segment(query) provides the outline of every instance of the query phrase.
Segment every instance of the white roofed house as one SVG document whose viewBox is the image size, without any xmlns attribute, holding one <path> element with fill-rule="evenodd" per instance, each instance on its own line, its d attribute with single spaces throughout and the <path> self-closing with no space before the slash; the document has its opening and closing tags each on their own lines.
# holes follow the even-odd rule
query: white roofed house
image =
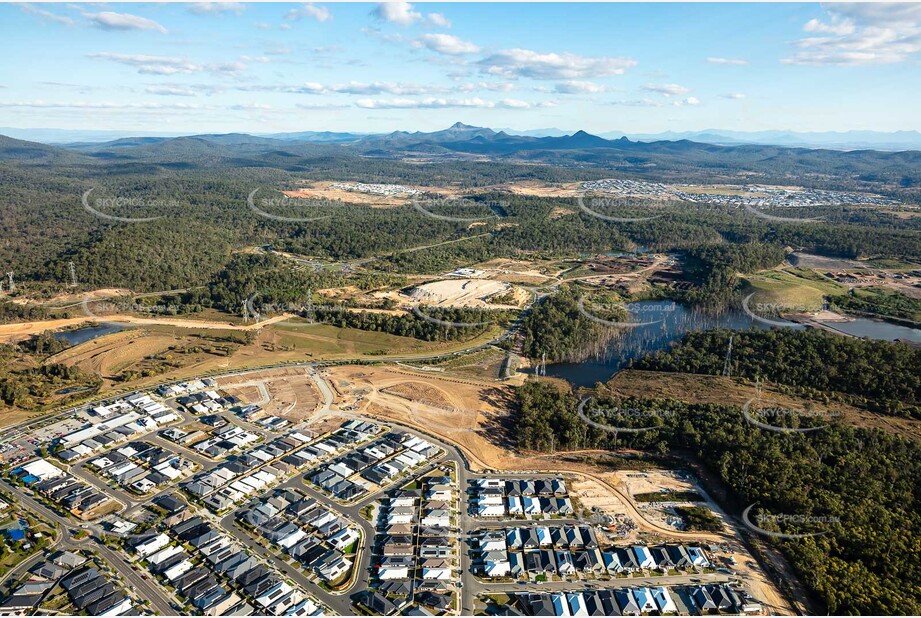
<svg viewBox="0 0 921 618">
<path fill-rule="evenodd" d="M 22 470 L 29 475 L 36 477 L 40 480 L 45 480 L 59 477 L 64 475 L 64 471 L 42 458 L 40 458 L 21 466 Z"/>
<path fill-rule="evenodd" d="M 316 570 L 319 575 L 328 581 L 335 580 L 348 571 L 352 567 L 352 562 L 341 555 L 337 555 L 331 557 L 320 564 L 316 566 Z"/>
<path fill-rule="evenodd" d="M 378 572 L 378 578 L 382 580 L 407 579 L 409 576 L 409 571 L 408 567 L 381 567 Z"/>
<path fill-rule="evenodd" d="M 162 576 L 171 582 L 174 581 L 190 570 L 191 570 L 193 566 L 192 562 L 186 559 L 171 566 L 167 569 L 163 571 Z"/>
<path fill-rule="evenodd" d="M 699 547 L 687 547 L 686 549 L 691 562 L 694 566 L 705 567 L 710 567 L 710 562 L 703 550 Z"/>
<path fill-rule="evenodd" d="M 256 603 L 261 607 L 266 608 L 278 601 L 277 600 L 290 593 L 293 589 L 290 585 L 285 582 L 279 582 L 279 583 L 267 590 L 262 595 L 255 599 Z"/>
<path fill-rule="evenodd" d="M 434 509 L 427 511 L 421 521 L 421 523 L 426 526 L 450 528 L 451 523 L 451 511 L 444 509 Z"/>
<path fill-rule="evenodd" d="M 639 568 L 644 569 L 654 569 L 658 566 L 656 562 L 648 548 L 649 547 L 637 545 L 632 548 L 636 556 Z"/>
<path fill-rule="evenodd" d="M 426 493 L 427 500 L 440 501 L 450 501 L 453 497 L 453 489 L 450 485 L 444 484 L 437 484 L 429 487 L 428 491 Z"/>
<path fill-rule="evenodd" d="M 565 593 L 553 593 L 551 596 L 551 600 L 556 616 L 570 617 L 572 615 L 569 608 L 569 603 Z"/>
<path fill-rule="evenodd" d="M 156 552 L 148 557 L 148 563 L 152 566 L 157 566 L 176 555 L 184 553 L 184 550 L 178 546 L 171 546 Z"/>
<path fill-rule="evenodd" d="M 359 533 L 353 528 L 345 528 L 334 535 L 328 541 L 332 546 L 341 551 L 343 551 L 355 542 L 359 537 Z"/>
<path fill-rule="evenodd" d="M 498 504 L 494 503 L 484 502 L 483 499 L 480 499 L 477 507 L 476 514 L 481 517 L 502 517 L 505 513 L 505 508 L 501 501 Z"/>
<path fill-rule="evenodd" d="M 538 515 L 542 513 L 542 509 L 539 498 L 527 496 L 522 497 L 523 502 L 524 512 L 527 515 Z"/>
<path fill-rule="evenodd" d="M 556 554 L 557 570 L 560 576 L 566 576 L 574 574 L 576 570 L 571 552 L 567 550 L 557 550 Z"/>
<path fill-rule="evenodd" d="M 401 495 L 394 497 L 390 498 L 390 507 L 403 507 L 410 508 L 415 505 L 416 496 L 411 494 Z"/>
<path fill-rule="evenodd" d="M 652 594 L 661 614 L 672 613 L 678 613 L 678 609 L 667 588 L 663 586 L 652 588 Z"/>
<path fill-rule="evenodd" d="M 452 578 L 452 569 L 451 564 L 448 560 L 438 559 L 430 559 L 424 561 L 422 565 L 422 578 L 428 580 L 447 580 Z"/>
<path fill-rule="evenodd" d="M 294 546 L 307 537 L 307 533 L 299 528 L 283 538 L 278 540 L 277 544 L 284 549 L 288 549 Z"/>
<path fill-rule="evenodd" d="M 133 547 L 136 553 L 143 557 L 146 557 L 151 555 L 167 546 L 170 542 L 170 538 L 165 533 L 160 533 L 136 543 Z"/>
<path fill-rule="evenodd" d="M 484 564 L 483 571 L 486 576 L 495 578 L 508 576 L 511 570 L 511 565 L 508 559 L 508 554 L 504 551 L 487 552 L 484 556 Z"/>
<path fill-rule="evenodd" d="M 658 607 L 654 599 L 652 592 L 649 588 L 644 587 L 640 588 L 634 589 L 634 597 L 642 613 L 649 613 L 657 611 Z"/>
<path fill-rule="evenodd" d="M 572 616 L 588 616 L 589 614 L 586 607 L 584 598 L 582 593 L 577 592 L 573 593 L 567 593 L 567 600 L 570 606 Z"/>
<path fill-rule="evenodd" d="M 484 533 L 480 539 L 479 544 L 479 549 L 483 552 L 502 551 L 506 551 L 506 534 L 501 530 L 491 530 Z"/>
</svg>

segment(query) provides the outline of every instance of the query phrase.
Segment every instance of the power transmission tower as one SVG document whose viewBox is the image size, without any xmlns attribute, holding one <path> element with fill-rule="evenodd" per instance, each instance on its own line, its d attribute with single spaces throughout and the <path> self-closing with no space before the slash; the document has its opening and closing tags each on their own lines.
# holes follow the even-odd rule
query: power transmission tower
<svg viewBox="0 0 921 618">
<path fill-rule="evenodd" d="M 243 319 L 244 323 L 247 323 L 249 319 L 249 313 L 248 309 L 247 302 L 245 299 L 242 304 Z"/>
<path fill-rule="evenodd" d="M 727 377 L 731 377 L 731 359 L 733 339 L 734 336 L 730 335 L 729 342 L 727 352 L 724 363 L 723 371 L 722 375 Z"/>
<path fill-rule="evenodd" d="M 77 287 L 77 282 L 75 272 L 75 267 L 73 261 L 68 262 L 68 266 L 71 282 L 71 287 Z"/>
<path fill-rule="evenodd" d="M 11 292 L 15 291 L 14 276 L 14 272 L 10 270 L 7 274 L 7 276 L 9 281 L 8 286 L 8 291 Z"/>
</svg>

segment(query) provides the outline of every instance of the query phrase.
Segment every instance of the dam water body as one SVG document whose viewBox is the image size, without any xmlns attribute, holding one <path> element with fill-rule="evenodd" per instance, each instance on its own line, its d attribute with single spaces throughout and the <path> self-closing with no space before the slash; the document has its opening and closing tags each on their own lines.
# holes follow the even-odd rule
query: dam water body
<svg viewBox="0 0 921 618">
<path fill-rule="evenodd" d="M 704 311 L 668 301 L 643 301 L 626 305 L 634 322 L 652 322 L 627 329 L 621 336 L 611 342 L 599 357 L 580 362 L 550 364 L 546 365 L 546 375 L 565 379 L 575 386 L 592 387 L 597 383 L 606 381 L 632 361 L 657 351 L 665 349 L 691 331 L 703 331 L 721 329 L 738 331 L 753 328 L 768 329 L 772 326 L 756 320 L 740 309 L 726 309 L 717 313 Z M 900 340 L 921 343 L 921 330 L 866 318 L 857 318 L 847 322 L 828 323 L 829 327 L 854 336 L 880 340 Z M 787 322 L 791 327 L 796 325 L 792 322 Z"/>
</svg>

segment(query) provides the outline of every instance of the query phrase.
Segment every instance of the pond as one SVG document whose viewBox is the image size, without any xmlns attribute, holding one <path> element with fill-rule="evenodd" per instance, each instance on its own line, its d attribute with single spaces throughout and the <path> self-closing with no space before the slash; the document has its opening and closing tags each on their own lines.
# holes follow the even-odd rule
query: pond
<svg viewBox="0 0 921 618">
<path fill-rule="evenodd" d="M 913 328 L 870 318 L 856 318 L 847 322 L 822 322 L 827 326 L 834 329 L 854 336 L 880 340 L 893 341 L 898 340 L 916 343 L 921 343 L 921 329 Z"/>
<path fill-rule="evenodd" d="M 109 323 L 89 326 L 74 330 L 55 332 L 55 337 L 60 340 L 67 342 L 71 346 L 78 345 L 102 336 L 120 331 L 125 328 L 121 325 Z"/>
</svg>

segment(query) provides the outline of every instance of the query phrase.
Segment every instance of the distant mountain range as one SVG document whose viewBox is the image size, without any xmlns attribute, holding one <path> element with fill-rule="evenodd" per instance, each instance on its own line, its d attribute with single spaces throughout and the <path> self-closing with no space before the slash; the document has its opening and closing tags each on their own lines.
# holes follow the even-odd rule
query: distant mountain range
<svg viewBox="0 0 921 618">
<path fill-rule="evenodd" d="M 921 131 L 880 132 L 859 130 L 842 132 L 800 132 L 779 130 L 750 132 L 715 129 L 697 131 L 650 133 L 636 133 L 621 131 L 599 132 L 598 137 L 613 140 L 626 137 L 633 141 L 651 142 L 687 140 L 706 144 L 729 145 L 752 144 L 807 148 L 824 148 L 838 150 L 868 149 L 889 151 L 908 150 L 921 150 Z M 400 131 L 387 134 L 374 134 L 354 132 L 311 131 L 276 133 L 261 133 L 250 136 L 292 142 L 340 144 L 356 143 L 365 140 L 382 140 L 383 145 L 415 141 L 433 142 L 475 138 L 478 133 L 487 138 L 497 135 L 510 137 L 559 138 L 570 136 L 578 132 L 552 128 L 517 130 L 506 128 L 494 130 L 457 123 L 448 129 L 429 133 Z M 154 133 L 141 137 L 128 132 L 110 131 L 50 129 L 21 129 L 0 127 L 0 134 L 19 139 L 48 144 L 86 146 L 123 140 L 161 140 L 185 136 L 179 133 Z"/>
<path fill-rule="evenodd" d="M 636 141 L 671 141 L 684 140 L 721 145 L 755 144 L 810 148 L 823 148 L 841 150 L 870 149 L 892 151 L 921 149 L 921 132 L 915 131 L 882 132 L 872 131 L 818 132 L 770 131 L 747 132 L 716 129 L 708 129 L 700 131 L 645 133 L 633 133 L 621 131 L 610 131 L 597 134 L 601 137 L 612 139 L 623 137 Z M 559 137 L 570 133 L 556 128 L 521 131 L 503 129 L 507 134 L 538 137 L 543 136 Z"/>
<path fill-rule="evenodd" d="M 76 142 L 56 146 L 0 136 L 0 160 L 16 160 L 28 165 L 60 164 L 75 165 L 117 164 L 127 169 L 152 169 L 162 167 L 183 170 L 214 168 L 272 168 L 295 172 L 310 172 L 320 166 L 348 165 L 363 159 L 432 162 L 502 162 L 516 164 L 540 164 L 567 167 L 595 167 L 651 177 L 698 178 L 704 170 L 708 180 L 737 180 L 740 173 L 778 179 L 807 174 L 831 175 L 864 181 L 887 182 L 906 187 L 921 185 L 921 151 L 836 150 L 741 143 L 727 145 L 682 139 L 643 141 L 622 137 L 611 139 L 581 131 L 570 134 L 543 136 L 517 135 L 456 122 L 453 126 L 434 132 L 395 131 L 387 134 L 366 135 L 343 133 L 295 133 L 261 136 L 239 133 L 165 137 L 161 136 L 121 137 L 105 142 Z"/>
</svg>

